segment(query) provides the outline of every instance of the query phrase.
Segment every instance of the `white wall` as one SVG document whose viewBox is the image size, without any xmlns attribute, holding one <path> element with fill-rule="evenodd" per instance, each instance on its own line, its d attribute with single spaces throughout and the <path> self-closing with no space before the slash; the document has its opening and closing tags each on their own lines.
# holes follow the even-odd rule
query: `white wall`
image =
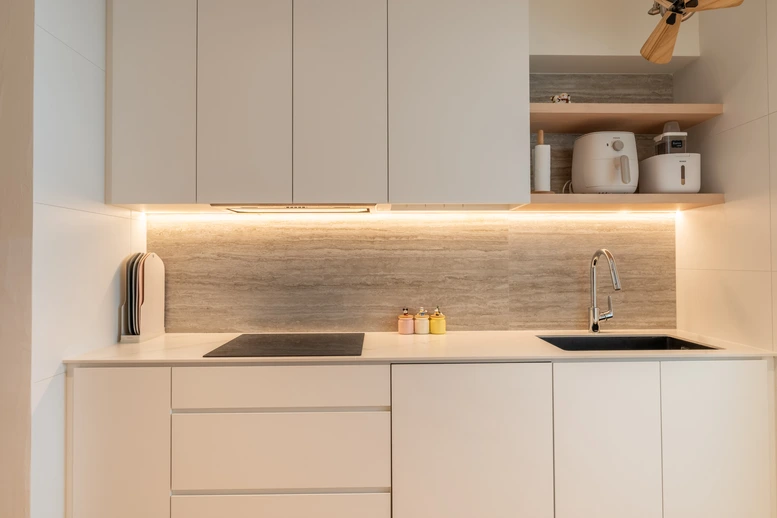
<svg viewBox="0 0 777 518">
<path fill-rule="evenodd" d="M 65 390 L 62 358 L 114 343 L 119 334 L 120 266 L 129 253 L 145 250 L 145 221 L 142 215 L 104 205 L 105 83 L 105 0 L 36 0 L 35 13 L 34 162 L 33 297 L 32 375 L 32 436 L 31 517 L 36 518 L 58 518 L 64 515 L 64 413 Z"/>
<path fill-rule="evenodd" d="M 777 232 L 777 216 L 777 159 L 770 158 L 777 153 L 777 79 L 770 83 L 769 77 L 777 77 L 777 0 L 748 0 L 737 8 L 701 13 L 700 20 L 701 58 L 675 76 L 675 99 L 679 102 L 724 102 L 725 114 L 691 130 L 689 138 L 691 149 L 702 153 L 703 192 L 725 192 L 727 204 L 681 213 L 677 225 L 677 300 L 679 328 L 771 350 L 777 340 L 773 323 L 777 291 Z"/>
<path fill-rule="evenodd" d="M 600 2 L 573 0 L 530 0 L 530 39 L 531 71 L 537 73 L 545 72 L 588 73 L 669 73 L 688 64 L 699 56 L 699 26 L 700 16 L 695 16 L 683 24 L 675 49 L 674 58 L 670 64 L 658 66 L 645 61 L 640 55 L 640 49 L 659 21 L 660 16 L 650 16 L 646 13 L 652 5 L 652 0 L 619 0 L 612 2 Z"/>
</svg>

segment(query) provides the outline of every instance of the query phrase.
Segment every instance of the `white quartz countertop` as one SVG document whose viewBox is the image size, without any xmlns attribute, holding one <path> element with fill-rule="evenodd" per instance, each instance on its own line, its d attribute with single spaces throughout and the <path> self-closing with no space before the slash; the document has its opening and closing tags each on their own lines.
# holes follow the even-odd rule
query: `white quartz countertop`
<svg viewBox="0 0 777 518">
<path fill-rule="evenodd" d="M 396 333 L 366 333 L 362 357 L 279 357 L 247 358 L 203 358 L 203 355 L 237 337 L 240 333 L 194 333 L 166 334 L 141 344 L 116 344 L 65 360 L 68 365 L 169 365 L 250 364 L 393 363 L 428 363 L 538 361 L 563 361 L 587 359 L 718 359 L 771 357 L 777 355 L 774 351 L 736 344 L 676 330 L 620 330 L 616 332 L 603 332 L 602 335 L 667 335 L 718 348 L 713 350 L 633 351 L 601 351 L 567 352 L 541 340 L 537 335 L 583 335 L 586 331 L 459 331 L 441 335 L 400 335 Z"/>
</svg>

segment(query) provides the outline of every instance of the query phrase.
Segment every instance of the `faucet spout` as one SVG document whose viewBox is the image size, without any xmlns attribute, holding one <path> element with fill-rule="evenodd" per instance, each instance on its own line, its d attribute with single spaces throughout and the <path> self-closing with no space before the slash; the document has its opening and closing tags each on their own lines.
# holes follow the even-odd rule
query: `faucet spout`
<svg viewBox="0 0 777 518">
<path fill-rule="evenodd" d="M 614 314 L 612 306 L 612 299 L 608 296 L 608 311 L 605 313 L 600 313 L 597 301 L 597 271 L 596 267 L 600 259 L 604 257 L 607 261 L 614 290 L 621 291 L 621 285 L 614 257 L 610 251 L 606 249 L 601 249 L 596 251 L 591 261 L 590 271 L 591 291 L 591 305 L 589 308 L 589 331 L 596 333 L 599 332 L 599 322 L 613 318 Z"/>
<path fill-rule="evenodd" d="M 591 268 L 593 273 L 594 273 L 599 260 L 601 257 L 605 257 L 608 263 L 614 290 L 619 291 L 621 290 L 621 285 L 614 257 L 610 251 L 606 249 L 600 249 L 595 252 L 591 262 Z M 595 284 L 592 288 L 596 289 Z"/>
</svg>

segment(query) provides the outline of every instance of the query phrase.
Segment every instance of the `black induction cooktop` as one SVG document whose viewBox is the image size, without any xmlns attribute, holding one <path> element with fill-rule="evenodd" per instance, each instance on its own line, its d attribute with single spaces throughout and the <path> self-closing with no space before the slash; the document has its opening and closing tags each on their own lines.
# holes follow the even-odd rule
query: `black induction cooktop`
<svg viewBox="0 0 777 518">
<path fill-rule="evenodd" d="M 204 357 L 294 357 L 317 356 L 361 356 L 363 347 L 364 333 L 338 333 L 310 334 L 243 334 L 218 348 L 204 355 Z"/>
</svg>

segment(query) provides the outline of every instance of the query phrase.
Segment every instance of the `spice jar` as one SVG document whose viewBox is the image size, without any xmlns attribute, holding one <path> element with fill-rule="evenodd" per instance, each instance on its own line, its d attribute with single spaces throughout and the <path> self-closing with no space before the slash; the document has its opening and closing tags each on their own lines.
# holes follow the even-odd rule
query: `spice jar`
<svg viewBox="0 0 777 518">
<path fill-rule="evenodd" d="M 433 314 L 430 318 L 430 328 L 431 334 L 446 334 L 446 319 L 445 315 L 440 312 L 439 305 Z"/>
<path fill-rule="evenodd" d="M 421 307 L 418 314 L 415 315 L 415 324 L 414 326 L 415 334 L 429 334 L 430 330 L 430 325 L 429 316 L 423 307 Z"/>
<path fill-rule="evenodd" d="M 409 308 L 403 308 L 403 313 L 398 318 L 398 330 L 399 334 L 406 335 L 410 335 L 414 334 L 414 316 L 409 314 Z"/>
</svg>

